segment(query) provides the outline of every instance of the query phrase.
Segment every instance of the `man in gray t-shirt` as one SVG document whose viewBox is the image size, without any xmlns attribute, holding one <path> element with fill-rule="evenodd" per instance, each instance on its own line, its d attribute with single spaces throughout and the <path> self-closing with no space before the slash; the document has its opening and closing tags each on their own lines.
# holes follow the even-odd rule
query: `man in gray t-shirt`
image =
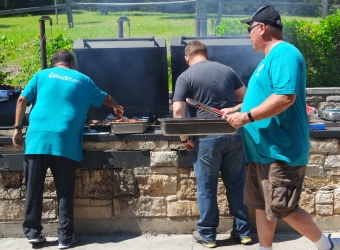
<svg viewBox="0 0 340 250">
<path fill-rule="evenodd" d="M 193 140 L 186 135 L 180 136 L 185 148 L 190 151 L 193 150 L 193 160 L 197 183 L 197 197 L 200 215 L 200 219 L 197 223 L 198 228 L 198 232 L 194 232 L 193 237 L 194 241 L 202 244 L 207 247 L 216 247 L 216 229 L 219 224 L 219 212 L 217 200 L 217 193 L 218 177 L 220 172 L 226 190 L 230 213 L 234 218 L 233 227 L 230 233 L 231 237 L 238 240 L 243 244 L 250 244 L 252 240 L 249 234 L 251 227 L 248 216 L 248 210 L 243 201 L 243 190 L 245 179 L 245 158 L 243 148 L 241 134 L 229 135 L 222 134 L 216 135 L 196 136 Z M 243 83 L 233 69 L 225 65 L 215 62 L 209 61 L 206 46 L 199 41 L 192 41 L 185 47 L 185 60 L 190 67 L 179 76 L 176 82 L 175 90 L 173 100 L 173 114 L 174 118 L 182 118 L 186 117 L 186 98 L 190 98 L 202 103 L 222 110 L 224 114 L 228 114 L 239 111 L 246 89 Z M 202 118 L 217 118 L 205 111 L 189 107 L 190 116 Z"/>
</svg>

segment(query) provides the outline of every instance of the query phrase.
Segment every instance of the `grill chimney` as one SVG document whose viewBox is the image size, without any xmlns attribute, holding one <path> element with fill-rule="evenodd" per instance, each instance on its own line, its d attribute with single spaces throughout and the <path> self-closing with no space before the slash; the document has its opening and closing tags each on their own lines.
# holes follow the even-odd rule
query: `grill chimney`
<svg viewBox="0 0 340 250">
<path fill-rule="evenodd" d="M 48 16 L 43 16 L 39 19 L 40 27 L 40 35 L 41 51 L 41 55 L 42 69 L 46 69 L 47 67 L 46 49 L 46 40 L 45 27 L 45 23 L 44 21 L 48 20 L 50 21 L 50 25 L 52 25 L 52 19 Z"/>
<path fill-rule="evenodd" d="M 129 29 L 129 38 L 130 36 L 130 20 L 126 17 L 121 17 L 117 20 L 118 32 L 118 38 L 122 38 L 124 37 L 123 32 L 123 22 L 126 21 L 127 21 L 127 22 Z"/>
</svg>

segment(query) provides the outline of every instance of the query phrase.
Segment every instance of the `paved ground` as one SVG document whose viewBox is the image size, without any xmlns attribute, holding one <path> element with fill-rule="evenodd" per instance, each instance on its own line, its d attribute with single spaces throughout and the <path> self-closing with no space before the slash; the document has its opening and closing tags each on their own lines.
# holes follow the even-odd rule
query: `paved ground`
<svg viewBox="0 0 340 250">
<path fill-rule="evenodd" d="M 143 235 L 131 235 L 95 236 L 83 236 L 79 235 L 79 240 L 70 247 L 70 249 L 89 250 L 204 250 L 208 249 L 201 245 L 192 241 L 192 236 L 187 234 L 181 235 L 164 235 L 166 234 L 156 235 L 145 234 Z M 314 244 L 304 237 L 292 233 L 288 234 L 276 234 L 275 236 L 273 248 L 275 250 L 311 250 L 315 249 Z M 25 238 L 0 238 L 0 250 L 6 250 L 40 249 L 58 249 L 57 244 L 58 246 L 57 238 L 53 237 L 47 237 L 47 242 L 36 244 L 29 244 Z M 217 249 L 248 250 L 257 250 L 259 246 L 256 234 L 252 235 L 254 243 L 253 245 L 246 246 L 238 244 L 227 236 L 220 234 L 217 239 Z M 333 233 L 333 237 L 340 237 L 340 233 Z"/>
</svg>

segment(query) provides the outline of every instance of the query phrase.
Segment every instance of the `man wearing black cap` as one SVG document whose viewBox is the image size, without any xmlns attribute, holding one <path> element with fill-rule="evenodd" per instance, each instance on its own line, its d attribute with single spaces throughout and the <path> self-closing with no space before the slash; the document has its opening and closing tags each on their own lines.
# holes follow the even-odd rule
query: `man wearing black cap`
<svg viewBox="0 0 340 250">
<path fill-rule="evenodd" d="M 300 197 L 309 155 L 309 134 L 305 100 L 306 76 L 306 66 L 304 58 L 297 48 L 283 40 L 282 30 L 283 26 L 279 13 L 272 6 L 265 6 L 258 9 L 251 18 L 240 21 L 247 24 L 250 38 L 256 51 L 264 53 L 264 57 L 250 79 L 245 97 L 242 106 L 241 111 L 230 115 L 224 115 L 229 123 L 236 128 L 243 127 L 243 143 L 248 164 L 247 174 L 244 192 L 244 201 L 247 206 L 255 209 L 257 230 L 259 238 L 260 250 L 271 250 L 276 226 L 276 221 L 281 218 L 300 233 L 312 241 L 319 250 L 340 249 L 340 238 L 327 238 L 316 225 L 309 214 L 298 205 Z"/>
</svg>

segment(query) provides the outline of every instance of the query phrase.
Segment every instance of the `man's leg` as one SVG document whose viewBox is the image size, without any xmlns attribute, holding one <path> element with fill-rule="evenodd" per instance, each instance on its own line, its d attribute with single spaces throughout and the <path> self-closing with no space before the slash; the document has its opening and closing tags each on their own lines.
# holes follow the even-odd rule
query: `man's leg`
<svg viewBox="0 0 340 250">
<path fill-rule="evenodd" d="M 200 218 L 197 223 L 199 232 L 202 238 L 206 242 L 216 242 L 216 229 L 219 224 L 219 213 L 217 201 L 217 190 L 218 178 L 221 162 L 221 157 L 218 136 L 201 136 L 196 138 L 194 152 L 194 166 L 197 182 L 197 197 L 200 214 Z"/>
<path fill-rule="evenodd" d="M 23 222 L 23 229 L 25 236 L 29 239 L 37 239 L 40 235 L 43 228 L 41 224 L 41 220 L 43 205 L 43 196 L 44 184 L 46 173 L 48 166 L 44 155 L 25 155 L 24 164 L 24 169 L 26 189 L 25 214 Z"/>
<path fill-rule="evenodd" d="M 221 168 L 221 173 L 224 184 L 226 188 L 226 193 L 229 204 L 230 215 L 234 216 L 233 227 L 231 234 L 232 237 L 243 239 L 249 237 L 251 227 L 248 216 L 248 210 L 247 206 L 243 203 L 243 193 L 245 181 L 246 173 L 246 165 L 244 152 L 243 148 L 241 135 L 237 134 L 233 135 L 224 136 L 221 144 L 224 149 L 223 154 L 223 160 Z M 248 239 L 248 242 L 244 243 L 245 244 L 251 242 L 251 239 Z"/>
<path fill-rule="evenodd" d="M 260 210 L 256 209 L 256 222 L 257 232 L 259 240 L 259 245 L 263 247 L 271 247 L 273 242 L 274 235 L 276 226 L 276 220 L 269 220 L 267 219 L 267 215 L 265 210 Z"/>
<path fill-rule="evenodd" d="M 322 234 L 321 230 L 320 230 L 314 222 L 309 214 L 304 210 L 299 207 L 296 211 L 284 218 L 282 219 L 286 222 L 302 235 L 303 235 L 309 239 L 313 242 L 315 242 L 319 240 Z"/>
<path fill-rule="evenodd" d="M 63 157 L 55 156 L 50 156 L 53 158 L 51 166 L 51 170 L 54 177 L 57 192 L 58 206 L 59 207 L 58 214 L 59 219 L 58 238 L 59 242 L 63 244 L 68 244 L 73 241 L 74 233 L 73 223 L 74 221 L 74 215 L 73 198 L 75 179 L 75 170 L 76 162 L 72 160 Z"/>
</svg>

